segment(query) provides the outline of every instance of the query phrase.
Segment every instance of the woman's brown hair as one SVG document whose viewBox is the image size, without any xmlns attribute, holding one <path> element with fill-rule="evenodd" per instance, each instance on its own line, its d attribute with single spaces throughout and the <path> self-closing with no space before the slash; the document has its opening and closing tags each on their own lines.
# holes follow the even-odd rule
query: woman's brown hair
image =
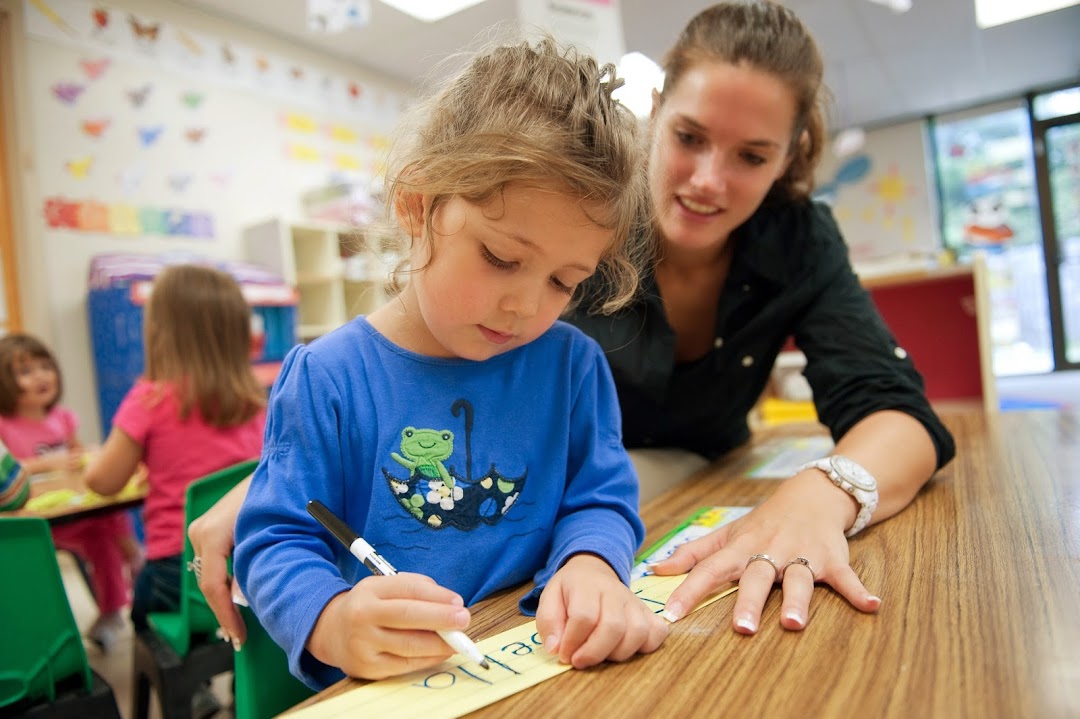
<svg viewBox="0 0 1080 719">
<path fill-rule="evenodd" d="M 606 278 L 610 293 L 598 303 L 600 310 L 611 311 L 625 304 L 637 290 L 639 269 L 652 254 L 649 233 L 639 231 L 649 217 L 643 139 L 633 113 L 612 98 L 612 91 L 623 85 L 611 64 L 601 66 L 592 58 L 545 37 L 536 42 L 498 45 L 476 55 L 471 62 L 431 98 L 415 107 L 401 126 L 387 169 L 388 212 L 396 213 L 407 235 L 416 237 L 417 197 L 429 197 L 431 210 L 422 218 L 430 238 L 433 214 L 454 195 L 479 205 L 493 199 L 509 184 L 565 193 L 578 199 L 597 225 L 612 231 L 615 238 L 596 270 Z"/>
<path fill-rule="evenodd" d="M 745 63 L 780 80 L 791 90 L 796 104 L 796 115 L 790 143 L 791 161 L 785 174 L 775 182 L 771 192 L 793 199 L 806 199 L 813 190 L 815 169 L 819 161 L 825 140 L 823 62 L 818 46 L 806 27 L 790 9 L 770 0 L 751 0 L 744 2 L 725 2 L 707 8 L 691 19 L 664 58 L 665 81 L 661 98 L 677 85 L 687 70 L 699 62 L 718 61 L 734 65 Z"/>
<path fill-rule="evenodd" d="M 214 427 L 225 428 L 242 424 L 252 418 L 265 404 L 265 395 L 251 371 L 250 360 L 251 340 L 250 309 L 236 281 L 226 272 L 203 265 L 175 265 L 165 269 L 155 279 L 144 317 L 145 376 L 150 382 L 171 383 L 177 395 L 182 419 L 186 419 L 196 407 L 204 421 Z"/>
<path fill-rule="evenodd" d="M 57 394 L 45 411 L 51 410 L 60 400 L 63 388 L 62 377 L 58 364 L 53 354 L 46 345 L 33 336 L 25 334 L 11 334 L 0 338 L 0 416 L 12 416 L 16 412 L 21 391 L 18 386 L 15 369 L 18 364 L 33 359 L 41 359 L 51 364 L 57 375 Z"/>
</svg>

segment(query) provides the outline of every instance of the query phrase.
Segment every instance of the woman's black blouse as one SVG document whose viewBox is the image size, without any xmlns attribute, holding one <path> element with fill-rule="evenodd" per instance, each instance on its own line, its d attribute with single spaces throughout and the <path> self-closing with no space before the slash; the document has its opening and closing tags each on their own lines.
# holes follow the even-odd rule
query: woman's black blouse
<svg viewBox="0 0 1080 719">
<path fill-rule="evenodd" d="M 578 309 L 565 318 L 597 340 L 604 348 L 615 378 L 623 416 L 624 441 L 627 447 L 679 447 L 713 459 L 749 439 L 747 416 L 764 389 L 777 356 L 790 335 L 808 359 L 805 374 L 811 386 L 818 417 L 837 441 L 856 423 L 875 411 L 890 409 L 905 412 L 923 424 L 934 442 L 939 469 L 955 455 L 954 441 L 925 398 L 923 380 L 884 323 L 850 266 L 847 247 L 829 209 L 820 203 L 765 204 L 731 237 L 735 244 L 731 267 L 720 297 L 712 349 L 702 359 L 687 363 L 675 363 L 675 334 L 668 322 L 652 273 L 645 275 L 642 292 L 632 306 L 606 317 L 589 311 L 593 299 L 603 292 L 599 275 L 585 285 Z M 934 319 L 927 318 L 929 332 Z"/>
</svg>

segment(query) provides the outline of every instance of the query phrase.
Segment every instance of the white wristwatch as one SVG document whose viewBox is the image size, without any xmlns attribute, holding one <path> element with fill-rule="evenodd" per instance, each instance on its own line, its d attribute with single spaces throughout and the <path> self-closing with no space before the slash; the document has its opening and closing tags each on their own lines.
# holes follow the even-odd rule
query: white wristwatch
<svg viewBox="0 0 1080 719">
<path fill-rule="evenodd" d="M 845 536 L 852 537 L 867 526 L 878 504 L 879 498 L 876 479 L 861 465 L 842 455 L 834 455 L 806 463 L 799 468 L 796 473 L 811 468 L 822 470 L 835 485 L 851 495 L 860 504 L 860 509 L 852 526 L 845 532 Z"/>
</svg>

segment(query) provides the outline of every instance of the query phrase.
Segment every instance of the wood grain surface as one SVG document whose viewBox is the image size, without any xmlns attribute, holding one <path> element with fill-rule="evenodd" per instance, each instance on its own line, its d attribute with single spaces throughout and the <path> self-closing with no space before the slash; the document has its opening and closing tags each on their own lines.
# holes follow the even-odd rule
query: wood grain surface
<svg viewBox="0 0 1080 719">
<path fill-rule="evenodd" d="M 731 596 L 676 623 L 661 650 L 628 662 L 566 673 L 470 715 L 477 717 L 713 717 L 727 714 L 754 717 L 1080 717 L 1080 415 L 1070 411 L 991 414 L 968 410 L 943 416 L 957 440 L 958 453 L 903 513 L 862 533 L 851 542 L 852 564 L 868 588 L 884 599 L 877 615 L 861 615 L 825 585 L 816 590 L 806 630 L 789 632 L 779 627 L 780 590 L 776 588 L 767 603 L 758 635 L 749 638 L 731 630 Z M 745 447 L 646 505 L 642 511 L 648 529 L 647 546 L 700 506 L 757 504 L 776 483 L 742 478 L 757 459 L 753 447 Z M 516 588 L 476 605 L 470 635 L 482 639 L 521 623 L 516 601 L 526 588 Z M 309 700 L 306 705 L 358 685 L 346 679 Z"/>
</svg>

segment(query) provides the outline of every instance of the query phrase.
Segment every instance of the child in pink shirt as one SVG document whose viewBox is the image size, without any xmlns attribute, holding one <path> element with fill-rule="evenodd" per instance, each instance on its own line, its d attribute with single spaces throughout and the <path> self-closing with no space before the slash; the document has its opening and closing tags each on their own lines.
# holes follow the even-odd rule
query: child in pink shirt
<svg viewBox="0 0 1080 719">
<path fill-rule="evenodd" d="M 178 265 L 167 268 L 156 278 L 144 314 L 145 373 L 125 396 L 113 419 L 112 431 L 85 473 L 87 485 L 101 494 L 117 493 L 140 462 L 146 463 L 149 490 L 143 511 L 148 562 L 136 581 L 131 618 L 137 630 L 148 628 L 148 612 L 177 610 L 184 534 L 184 503 L 188 485 L 198 478 L 261 453 L 265 415 L 265 393 L 250 370 L 250 310 L 235 280 L 229 274 L 207 266 Z"/>
<path fill-rule="evenodd" d="M 60 405 L 62 382 L 57 363 L 48 348 L 34 337 L 22 333 L 0 337 L 0 439 L 29 474 L 60 470 L 81 469 L 84 450 L 77 437 L 78 419 L 74 412 Z M 123 624 L 122 611 L 130 600 L 131 576 L 142 565 L 142 551 L 133 535 L 130 517 L 123 511 L 52 527 L 54 545 L 76 555 L 87 567 L 99 615 L 86 635 L 104 651 L 113 644 Z"/>
</svg>

